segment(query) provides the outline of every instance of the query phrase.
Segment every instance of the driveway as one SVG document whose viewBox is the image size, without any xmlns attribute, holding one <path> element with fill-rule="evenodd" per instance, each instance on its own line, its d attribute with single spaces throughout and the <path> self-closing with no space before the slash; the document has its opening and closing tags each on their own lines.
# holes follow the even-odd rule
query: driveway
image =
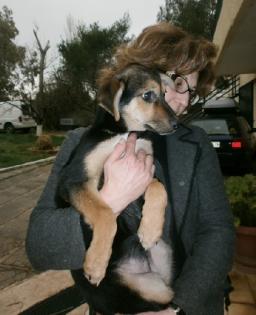
<svg viewBox="0 0 256 315">
<path fill-rule="evenodd" d="M 52 167 L 52 163 L 41 165 L 35 165 L 20 168 L 6 172 L 0 172 L 0 251 L 1 255 L 0 260 L 0 314 L 11 315 L 18 314 L 30 307 L 53 296 L 74 285 L 74 283 L 69 271 L 49 271 L 38 274 L 33 270 L 26 256 L 25 249 L 25 238 L 30 214 L 38 199 L 39 198 Z M 61 298 L 54 300 L 42 308 L 42 314 L 52 314 L 48 308 L 55 301 L 53 308 L 66 309 L 65 314 L 74 315 L 78 315 L 85 314 L 87 307 L 86 303 L 78 307 L 79 303 L 75 303 L 77 292 L 70 291 L 76 296 L 65 299 Z"/>
<path fill-rule="evenodd" d="M 0 251 L 1 255 L 0 260 L 0 290 L 16 282 L 22 280 L 35 274 L 30 265 L 25 254 L 24 243 L 29 218 L 31 211 L 35 205 L 41 193 L 51 169 L 52 163 L 44 165 L 30 166 L 6 172 L 0 173 Z"/>
</svg>

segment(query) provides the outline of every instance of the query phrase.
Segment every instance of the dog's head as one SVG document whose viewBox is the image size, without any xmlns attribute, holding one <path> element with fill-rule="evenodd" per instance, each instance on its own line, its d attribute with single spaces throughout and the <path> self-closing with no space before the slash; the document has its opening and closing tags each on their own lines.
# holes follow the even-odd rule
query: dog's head
<svg viewBox="0 0 256 315">
<path fill-rule="evenodd" d="M 114 75 L 108 80 L 100 86 L 98 94 L 99 105 L 112 115 L 113 115 L 116 121 L 122 120 L 128 131 L 143 131 L 148 130 L 163 134 L 169 133 L 177 129 L 177 117 L 165 101 L 160 74 L 156 71 L 151 70 L 139 65 L 131 65 L 120 73 Z"/>
</svg>

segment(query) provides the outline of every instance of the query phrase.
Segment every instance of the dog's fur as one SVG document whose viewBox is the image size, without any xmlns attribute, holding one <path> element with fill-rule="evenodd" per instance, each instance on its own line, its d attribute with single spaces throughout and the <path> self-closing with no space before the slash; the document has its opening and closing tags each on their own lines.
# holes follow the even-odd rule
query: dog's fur
<svg viewBox="0 0 256 315">
<path fill-rule="evenodd" d="M 131 204 L 117 217 L 109 207 L 100 197 L 98 191 L 103 181 L 103 165 L 115 146 L 122 138 L 127 139 L 129 132 L 137 132 L 136 151 L 142 149 L 153 156 L 152 133 L 163 134 L 173 132 L 177 125 L 177 121 L 173 112 L 165 102 L 159 73 L 137 65 L 131 65 L 105 82 L 99 89 L 99 111 L 94 124 L 86 131 L 63 171 L 59 184 L 59 194 L 63 200 L 68 201 L 81 214 L 84 221 L 86 251 L 83 271 L 85 275 L 78 280 L 83 288 L 88 303 L 97 311 L 103 314 L 130 313 L 161 310 L 169 304 L 173 296 L 173 292 L 170 287 L 172 258 L 170 246 L 161 239 L 167 202 L 167 196 L 164 186 L 155 178 L 149 186 L 144 195 L 135 202 Z"/>
</svg>

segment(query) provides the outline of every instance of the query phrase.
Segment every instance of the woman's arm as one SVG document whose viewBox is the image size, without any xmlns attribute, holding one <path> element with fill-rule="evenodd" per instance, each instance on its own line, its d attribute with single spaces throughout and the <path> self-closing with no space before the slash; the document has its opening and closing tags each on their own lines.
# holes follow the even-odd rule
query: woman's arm
<svg viewBox="0 0 256 315">
<path fill-rule="evenodd" d="M 82 267 L 83 263 L 85 249 L 83 239 L 80 222 L 80 214 L 71 207 L 65 208 L 58 208 L 55 200 L 59 177 L 62 169 L 67 162 L 71 153 L 78 143 L 84 130 L 82 127 L 77 130 L 70 132 L 67 138 L 64 142 L 57 156 L 47 183 L 41 196 L 36 206 L 32 212 L 29 223 L 26 240 L 26 249 L 28 257 L 33 267 L 40 270 L 55 269 L 77 269 Z"/>
</svg>

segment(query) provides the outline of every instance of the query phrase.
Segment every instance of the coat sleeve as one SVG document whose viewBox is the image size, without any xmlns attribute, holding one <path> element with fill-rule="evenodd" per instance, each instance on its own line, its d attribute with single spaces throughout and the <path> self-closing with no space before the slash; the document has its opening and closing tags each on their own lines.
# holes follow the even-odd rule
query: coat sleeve
<svg viewBox="0 0 256 315">
<path fill-rule="evenodd" d="M 77 130 L 70 132 L 67 138 L 64 142 L 57 156 L 50 175 L 40 198 L 30 217 L 26 240 L 26 251 L 29 259 L 33 267 L 38 270 L 59 269 L 77 269 L 82 267 L 83 263 L 85 250 L 82 231 L 80 221 L 80 214 L 71 207 L 65 208 L 58 208 L 55 200 L 55 196 L 60 172 L 68 160 L 72 151 L 78 143 L 84 130 L 82 127 Z"/>
<path fill-rule="evenodd" d="M 194 228 L 196 229 L 192 250 L 188 255 L 180 275 L 174 283 L 174 289 L 175 295 L 174 302 L 182 307 L 186 313 L 195 315 L 204 314 L 208 306 L 210 307 L 209 303 L 216 302 L 215 311 L 206 313 L 209 314 L 220 314 L 217 310 L 221 308 L 221 315 L 223 311 L 223 302 L 224 288 L 228 273 L 232 266 L 235 234 L 234 229 L 233 219 L 224 189 L 223 177 L 220 170 L 217 156 L 206 134 L 202 130 L 199 131 L 200 155 L 196 167 L 195 176 L 191 193 L 197 194 L 197 222 Z"/>
</svg>

